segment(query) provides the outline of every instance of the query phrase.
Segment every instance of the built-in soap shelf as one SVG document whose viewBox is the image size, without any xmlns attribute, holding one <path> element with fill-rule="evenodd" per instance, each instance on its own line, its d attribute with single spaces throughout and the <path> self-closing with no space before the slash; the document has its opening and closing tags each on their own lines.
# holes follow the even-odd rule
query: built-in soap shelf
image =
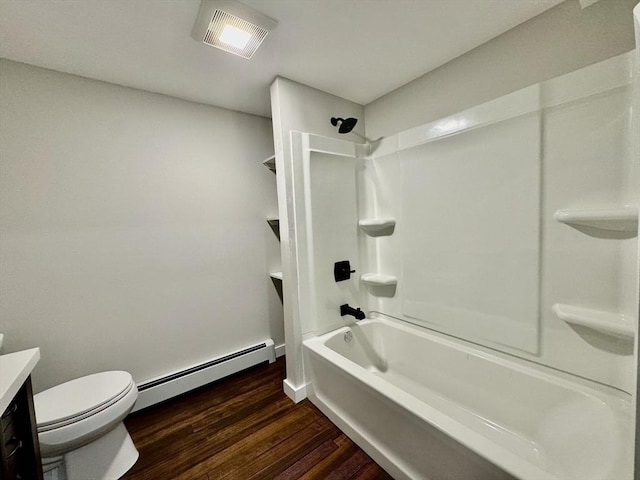
<svg viewBox="0 0 640 480">
<path fill-rule="evenodd" d="M 616 337 L 630 341 L 634 340 L 635 330 L 632 319 L 624 314 L 595 310 L 563 304 L 554 304 L 551 308 L 558 318 L 570 324 L 589 328 L 597 331 L 603 334 Z"/>
<path fill-rule="evenodd" d="M 368 219 L 363 219 L 359 220 L 358 224 L 361 230 L 367 234 L 373 236 L 380 236 L 391 235 L 393 232 L 397 221 L 393 218 L 370 218 Z"/>
<path fill-rule="evenodd" d="M 276 172 L 275 155 L 275 154 L 262 161 L 262 164 L 271 171 L 275 173 Z"/>
<path fill-rule="evenodd" d="M 383 274 L 375 273 L 366 273 L 361 275 L 360 279 L 364 283 L 371 286 L 381 286 L 379 287 L 393 286 L 397 285 L 398 280 L 395 276 Z"/>
<path fill-rule="evenodd" d="M 604 209 L 569 209 L 559 210 L 555 212 L 554 217 L 559 222 L 574 226 L 579 226 L 595 228 L 602 230 L 637 233 L 638 225 L 638 207 L 627 207 Z"/>
<path fill-rule="evenodd" d="M 271 278 L 282 281 L 283 280 L 283 276 L 282 272 L 271 272 L 269 274 Z"/>
</svg>

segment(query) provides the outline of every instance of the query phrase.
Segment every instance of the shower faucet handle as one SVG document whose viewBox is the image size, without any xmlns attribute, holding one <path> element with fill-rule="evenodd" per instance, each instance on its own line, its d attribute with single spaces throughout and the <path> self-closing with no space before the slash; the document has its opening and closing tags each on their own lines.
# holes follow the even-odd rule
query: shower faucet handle
<svg viewBox="0 0 640 480">
<path fill-rule="evenodd" d="M 357 270 L 351 270 L 349 259 L 348 260 L 335 262 L 334 267 L 334 278 L 336 282 L 338 282 L 350 279 L 351 273 L 355 273 Z"/>
</svg>

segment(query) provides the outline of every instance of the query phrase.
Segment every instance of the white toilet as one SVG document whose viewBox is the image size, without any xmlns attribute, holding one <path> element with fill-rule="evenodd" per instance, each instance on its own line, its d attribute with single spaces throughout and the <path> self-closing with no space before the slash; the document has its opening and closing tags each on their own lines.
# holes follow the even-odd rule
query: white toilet
<svg viewBox="0 0 640 480">
<path fill-rule="evenodd" d="M 45 480 L 115 480 L 123 476 L 137 461 L 138 453 L 123 423 L 123 419 L 131 410 L 137 398 L 137 388 L 130 374 L 123 371 L 109 371 L 86 376 L 65 383 L 39 393 L 34 396 L 35 411 Z"/>
</svg>

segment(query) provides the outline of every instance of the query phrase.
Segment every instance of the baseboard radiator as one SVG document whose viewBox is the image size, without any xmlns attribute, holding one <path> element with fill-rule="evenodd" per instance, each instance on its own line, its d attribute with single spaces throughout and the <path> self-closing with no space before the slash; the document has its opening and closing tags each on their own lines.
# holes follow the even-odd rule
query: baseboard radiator
<svg viewBox="0 0 640 480">
<path fill-rule="evenodd" d="M 276 357 L 274 343 L 270 338 L 265 341 L 184 369 L 143 382 L 138 385 L 139 396 L 132 411 L 137 411 L 166 400 L 225 377 L 266 361 L 273 363 Z"/>
</svg>

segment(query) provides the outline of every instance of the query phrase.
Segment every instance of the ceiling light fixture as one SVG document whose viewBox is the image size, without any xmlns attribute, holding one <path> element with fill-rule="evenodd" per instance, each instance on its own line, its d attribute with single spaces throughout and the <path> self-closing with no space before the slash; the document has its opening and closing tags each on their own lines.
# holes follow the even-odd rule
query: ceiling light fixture
<svg viewBox="0 0 640 480">
<path fill-rule="evenodd" d="M 252 35 L 250 33 L 231 25 L 225 25 L 219 39 L 222 42 L 235 48 L 242 49 L 246 47 L 250 40 Z"/>
<path fill-rule="evenodd" d="M 193 38 L 201 42 L 247 59 L 251 58 L 271 30 L 278 26 L 276 21 L 267 17 L 248 6 L 234 0 L 202 0 L 199 13 L 192 34 Z"/>
</svg>

